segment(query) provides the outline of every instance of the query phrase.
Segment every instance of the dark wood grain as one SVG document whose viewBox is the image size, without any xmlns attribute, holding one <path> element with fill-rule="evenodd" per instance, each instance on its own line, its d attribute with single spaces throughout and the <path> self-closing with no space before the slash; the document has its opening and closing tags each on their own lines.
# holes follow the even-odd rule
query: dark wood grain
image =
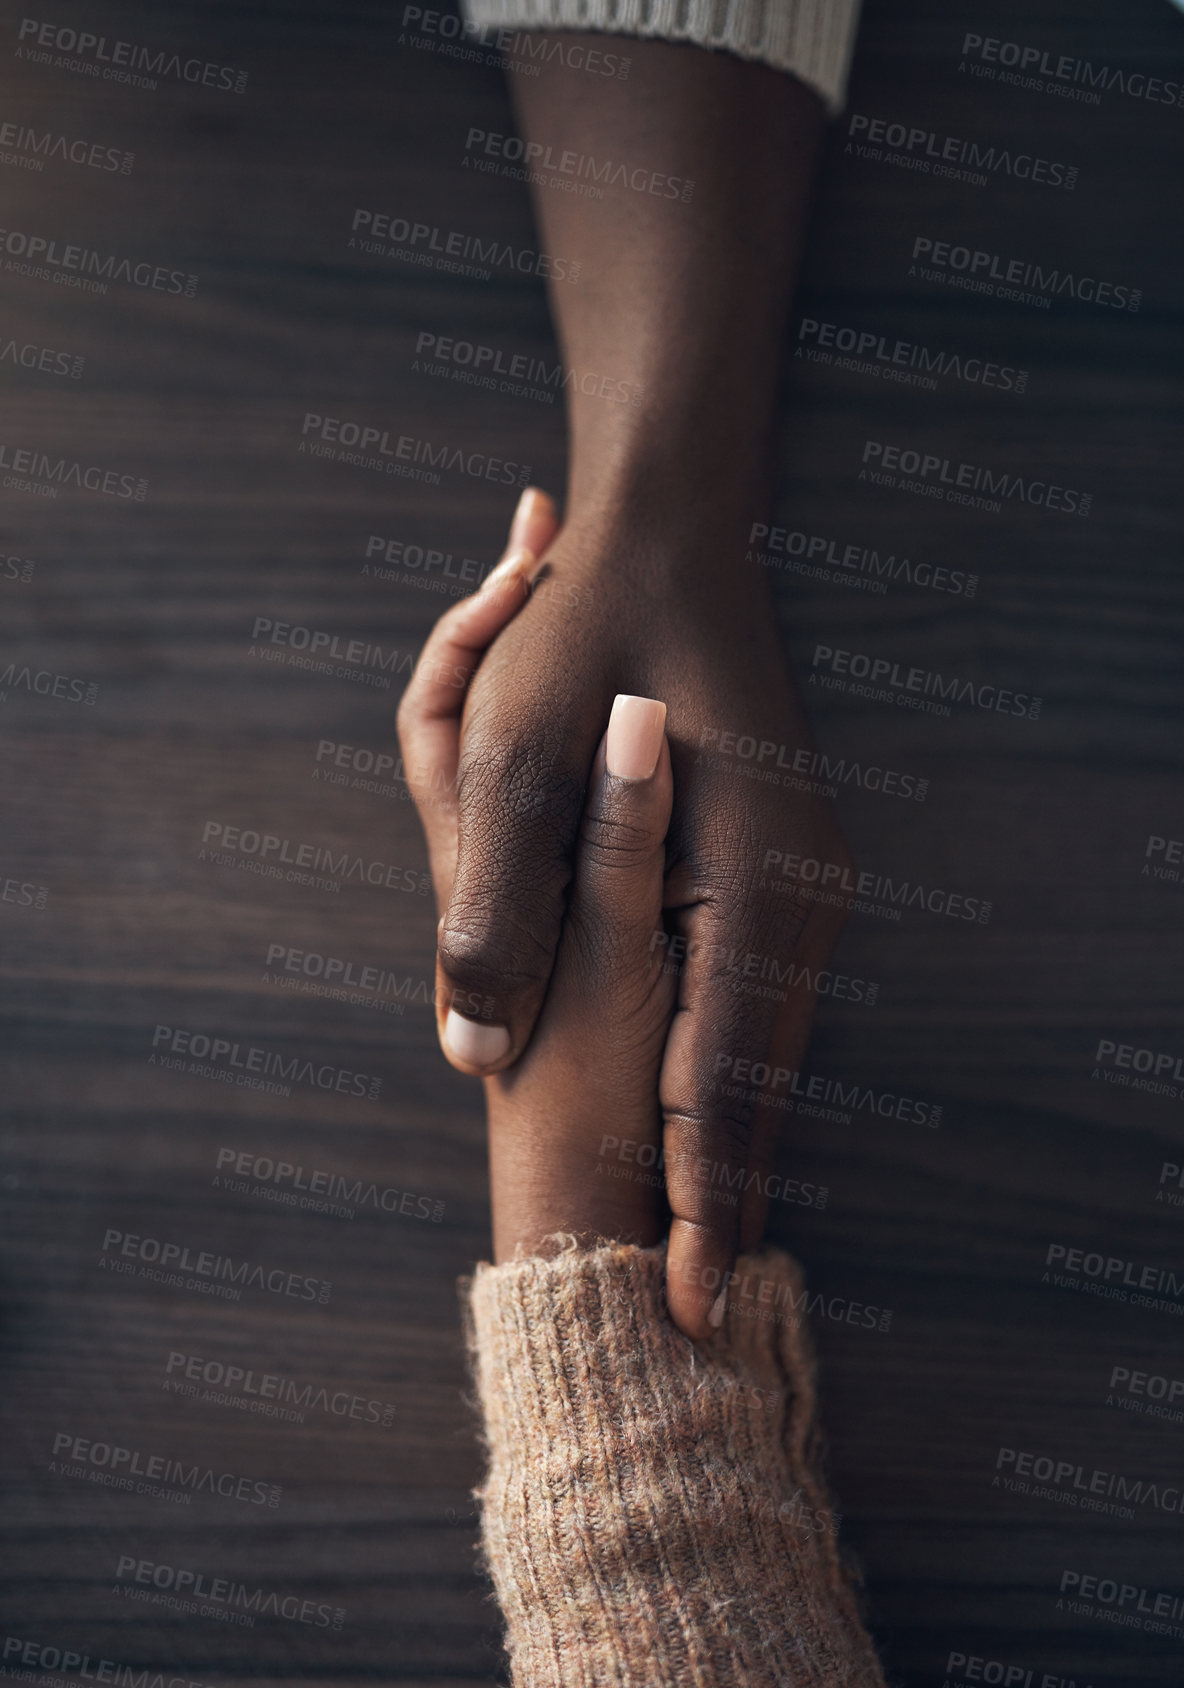
<svg viewBox="0 0 1184 1688">
<path fill-rule="evenodd" d="M 500 454 L 562 491 L 563 431 L 555 410 L 413 372 L 416 334 L 445 331 L 539 356 L 554 349 L 541 283 L 503 270 L 482 282 L 362 254 L 346 244 L 357 205 L 528 247 L 535 241 L 523 187 L 461 169 L 467 126 L 510 127 L 500 72 L 399 40 L 399 7 L 112 7 L 95 28 L 250 71 L 242 96 L 169 83 L 136 90 L 13 59 L 20 8 L 3 11 L 4 116 L 135 152 L 129 177 L 62 163 L 0 167 L 7 225 L 199 275 L 193 300 L 116 284 L 99 297 L 5 271 L 3 335 L 85 357 L 78 382 L 2 363 L 4 442 L 148 478 L 143 504 L 65 488 L 56 500 L 3 490 L 4 554 L 37 563 L 30 580 L 4 578 L 1 660 L 98 684 L 94 706 L 10 690 L 0 709 L 7 813 L 0 876 L 48 891 L 44 908 L 0 901 L 7 1214 L 3 1235 L 6 1635 L 206 1683 L 386 1680 L 444 1688 L 499 1680 L 497 1616 L 474 1562 L 478 1460 L 454 1283 L 489 1247 L 478 1095 L 439 1060 L 427 1006 L 434 920 L 427 896 L 347 883 L 330 892 L 202 860 L 208 823 L 250 828 L 422 871 L 424 852 L 409 802 L 315 779 L 321 740 L 392 754 L 398 690 L 312 674 L 251 654 L 258 616 L 414 653 L 447 596 L 361 572 L 370 533 L 487 562 L 496 552 L 516 490 L 453 474 L 438 488 L 300 455 L 300 420 L 310 410 Z M 1092 1078 L 1101 1037 L 1182 1055 L 1179 885 L 1142 874 L 1147 835 L 1181 837 L 1179 490 L 1179 109 L 1112 93 L 1093 107 L 959 74 L 964 30 L 1172 77 L 1184 24 L 1167 4 L 960 8 L 870 5 L 849 109 L 1076 163 L 1073 193 L 1001 178 L 981 189 L 858 159 L 835 127 L 790 339 L 805 315 L 1028 369 L 1022 398 L 943 377 L 934 393 L 790 359 L 780 435 L 777 519 L 784 527 L 978 574 L 975 599 L 899 583 L 883 595 L 771 570 L 788 645 L 805 680 L 818 641 L 1043 697 L 1039 721 L 962 708 L 935 718 L 806 685 L 823 749 L 930 780 L 924 804 L 844 786 L 839 805 L 861 865 L 992 902 L 986 926 L 924 913 L 851 922 L 836 965 L 881 987 L 874 1008 L 824 1002 L 812 1059 L 815 1073 L 943 1107 L 936 1130 L 863 1110 L 793 1117 L 781 1169 L 830 1191 L 825 1209 L 774 1203 L 773 1234 L 800 1254 L 817 1289 L 892 1312 L 887 1332 L 818 1319 L 831 1472 L 891 1680 L 937 1688 L 954 1651 L 1110 1688 L 1179 1682 L 1182 1641 L 1058 1608 L 1066 1569 L 1184 1596 L 1180 1513 L 1143 1504 L 1124 1520 L 992 1486 L 1000 1446 L 1169 1485 L 1184 1468 L 1184 1426 L 1106 1405 L 1113 1366 L 1184 1378 L 1178 1316 L 1055 1288 L 1042 1280 L 1050 1242 L 1182 1271 L 1184 1209 L 1156 1201 L 1162 1162 L 1184 1159 L 1182 1103 Z M 870 437 L 1092 491 L 1089 520 L 1012 503 L 990 516 L 860 482 L 860 453 Z M 1137 315 L 1059 298 L 1048 311 L 926 283 L 908 270 L 918 234 L 1097 275 L 1143 290 Z M 276 1509 L 199 1493 L 185 1506 L 52 1473 L 54 1435 L 63 1432 L 282 1486 Z M 99 1267 L 110 1229 L 333 1282 L 327 1307 L 249 1289 L 231 1303 Z M 382 1079 L 377 1101 L 296 1085 L 280 1096 L 149 1063 L 162 1024 Z M 115 1573 L 127 1556 L 345 1609 L 340 1630 L 261 1615 L 253 1629 L 123 1597 Z M 364 1208 L 345 1219 L 214 1186 L 225 1148 L 413 1194 L 439 1220 Z M 165 1390 L 178 1352 L 394 1409 L 390 1427 L 311 1408 L 295 1423 Z M 400 1013 L 283 990 L 266 962 L 273 945 L 380 967 L 407 981 Z"/>
</svg>

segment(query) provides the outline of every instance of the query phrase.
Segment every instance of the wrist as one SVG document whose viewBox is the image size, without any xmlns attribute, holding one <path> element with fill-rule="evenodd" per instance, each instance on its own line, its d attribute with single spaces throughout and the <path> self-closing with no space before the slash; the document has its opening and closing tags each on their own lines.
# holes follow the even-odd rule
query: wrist
<svg viewBox="0 0 1184 1688">
<path fill-rule="evenodd" d="M 735 577 L 743 561 L 753 523 L 766 520 L 769 486 L 763 449 L 742 458 L 725 444 L 716 452 L 701 440 L 684 452 L 668 442 L 660 451 L 640 450 L 572 467 L 563 531 L 580 563 L 580 572 L 595 580 L 627 572 L 632 579 L 646 578 L 662 589 L 673 579 Z"/>
</svg>

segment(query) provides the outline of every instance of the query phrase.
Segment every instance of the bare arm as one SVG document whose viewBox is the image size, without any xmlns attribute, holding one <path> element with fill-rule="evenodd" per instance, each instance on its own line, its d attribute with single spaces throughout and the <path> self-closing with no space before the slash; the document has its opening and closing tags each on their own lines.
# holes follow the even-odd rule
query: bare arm
<svg viewBox="0 0 1184 1688">
<path fill-rule="evenodd" d="M 747 734 L 792 748 L 808 745 L 809 731 L 782 653 L 764 578 L 744 557 L 750 523 L 764 514 L 767 451 L 783 329 L 823 122 L 821 101 L 789 75 L 693 46 L 637 42 L 629 81 L 551 74 L 513 81 L 522 134 L 545 181 L 533 191 L 545 246 L 582 266 L 579 285 L 556 283 L 551 296 L 569 383 L 570 483 L 564 526 L 544 556 L 544 576 L 573 590 L 538 590 L 483 659 L 466 706 L 459 767 L 457 868 L 440 935 L 441 993 L 475 991 L 494 1002 L 490 1025 L 441 1016 L 445 1048 L 461 1071 L 488 1074 L 516 1062 L 531 1036 L 549 982 L 591 759 L 616 692 L 661 698 L 667 703 L 676 802 L 667 845 L 665 904 L 685 945 L 677 1005 L 660 1077 L 667 1191 L 673 1214 L 667 1284 L 672 1315 L 688 1335 L 705 1334 L 739 1247 L 753 1245 L 764 1223 L 762 1184 L 776 1130 L 755 1097 L 718 1078 L 736 1060 L 795 1066 L 804 1048 L 814 999 L 807 986 L 768 996 L 747 990 L 732 958 L 745 955 L 806 977 L 827 962 L 842 916 L 759 888 L 765 850 L 788 846 L 835 862 L 844 856 L 832 813 L 819 801 L 748 781 L 700 751 L 722 733 Z M 640 389 L 636 405 L 603 395 L 604 378 Z M 564 190 L 601 177 L 603 198 Z"/>
</svg>

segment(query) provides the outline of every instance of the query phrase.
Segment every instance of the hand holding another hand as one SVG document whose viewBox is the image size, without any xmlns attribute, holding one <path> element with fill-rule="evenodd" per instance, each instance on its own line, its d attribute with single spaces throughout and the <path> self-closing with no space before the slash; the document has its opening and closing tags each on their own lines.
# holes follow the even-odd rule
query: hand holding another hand
<svg viewBox="0 0 1184 1688">
<path fill-rule="evenodd" d="M 456 1067 L 487 1078 L 497 1258 L 558 1231 L 654 1242 L 672 1210 L 667 1292 L 673 1318 L 688 1335 L 703 1337 L 737 1252 L 759 1240 L 779 1115 L 750 1087 L 724 1082 L 737 1061 L 798 1067 L 813 1013 L 813 975 L 827 963 L 844 911 L 772 889 L 761 877 L 766 849 L 844 863 L 847 854 L 828 804 L 743 777 L 739 760 L 700 753 L 724 729 L 795 747 L 809 745 L 808 729 L 776 641 L 772 610 L 754 568 L 744 564 L 727 582 L 688 551 L 682 576 L 666 575 L 644 540 L 634 543 L 637 567 L 622 566 L 623 542 L 588 527 L 560 531 L 550 499 L 532 490 L 523 497 L 499 576 L 441 618 L 399 710 L 402 750 L 425 825 L 442 910 L 438 980 L 442 1045 Z M 646 694 L 667 704 L 669 736 L 648 779 L 615 777 L 598 745 L 612 710 L 619 744 L 640 747 Z M 668 926 L 680 936 L 681 969 L 666 962 Z"/>
</svg>

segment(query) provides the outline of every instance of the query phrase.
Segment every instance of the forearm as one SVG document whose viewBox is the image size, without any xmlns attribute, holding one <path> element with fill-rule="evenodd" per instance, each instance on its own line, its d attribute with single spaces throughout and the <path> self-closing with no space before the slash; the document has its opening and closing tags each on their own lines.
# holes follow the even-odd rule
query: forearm
<svg viewBox="0 0 1184 1688">
<path fill-rule="evenodd" d="M 565 367 L 577 375 L 568 385 L 570 444 L 569 512 L 595 516 L 622 507 L 681 508 L 691 525 L 701 518 L 719 531 L 730 495 L 748 498 L 764 472 L 785 316 L 798 259 L 824 117 L 820 98 L 792 76 L 729 55 L 665 42 L 633 41 L 629 80 L 572 75 L 510 76 L 521 134 L 558 158 L 565 153 L 626 169 L 642 187 L 605 184 L 602 199 L 535 184 L 536 214 L 544 246 L 581 266 L 579 284 L 554 283 L 550 298 Z M 632 403 L 580 390 L 584 374 L 627 384 Z M 658 193 L 645 190 L 655 174 L 666 179 Z M 670 181 L 679 183 L 679 197 L 668 197 Z"/>
<path fill-rule="evenodd" d="M 676 793 L 652 906 L 616 956 L 661 959 L 668 918 L 681 942 L 661 976 L 679 992 L 678 1012 L 661 1024 L 644 1116 L 620 1140 L 662 1146 L 670 1225 L 670 1307 L 682 1332 L 704 1337 L 718 1311 L 720 1278 L 762 1226 L 762 1184 L 779 1118 L 754 1092 L 737 1099 L 720 1084 L 721 1059 L 800 1063 L 812 1003 L 808 983 L 827 964 L 842 913 L 785 898 L 760 880 L 767 849 L 788 838 L 823 861 L 844 860 L 834 818 L 818 798 L 739 779 L 729 759 L 698 754 L 729 733 L 797 751 L 809 745 L 809 729 L 784 660 L 766 572 L 744 558 L 751 523 L 763 515 L 779 356 L 823 114 L 820 100 L 789 75 L 698 47 L 639 42 L 628 83 L 554 73 L 516 87 L 533 176 L 543 245 L 582 271 L 551 289 L 570 403 L 570 472 L 564 525 L 539 555 L 538 589 L 482 657 L 465 703 L 456 770 L 454 873 L 438 939 L 440 988 L 486 999 L 486 1028 L 442 1026 L 444 1044 L 458 1070 L 511 1084 L 518 1062 L 542 1051 L 561 932 L 570 926 L 572 866 L 582 857 L 581 817 L 590 769 L 614 696 L 644 697 L 665 704 Z M 652 1236 L 579 1199 L 590 1178 L 607 1186 L 610 1167 L 583 1161 L 566 1193 L 532 1163 L 553 1153 L 545 1107 L 494 1148 L 495 1228 L 502 1255 L 523 1237 L 497 1191 L 524 1193 L 532 1210 L 584 1236 Z M 775 1000 L 750 996 L 721 958 L 733 953 L 797 963 L 801 981 Z M 594 1094 L 619 1040 L 590 1038 L 578 991 L 574 1023 L 584 1027 L 584 1055 L 567 1094 Z M 653 192 L 650 174 L 694 184 L 689 196 Z M 719 1203 L 715 1175 L 745 1188 L 743 1203 Z M 636 383 L 638 404 L 614 402 L 612 381 Z M 610 1109 L 584 1111 L 595 1143 Z M 601 176 L 603 197 L 563 191 Z M 636 1047 L 636 1026 L 623 1019 L 624 1047 Z M 561 1085 L 546 1098 L 552 1116 L 566 1093 Z"/>
</svg>

